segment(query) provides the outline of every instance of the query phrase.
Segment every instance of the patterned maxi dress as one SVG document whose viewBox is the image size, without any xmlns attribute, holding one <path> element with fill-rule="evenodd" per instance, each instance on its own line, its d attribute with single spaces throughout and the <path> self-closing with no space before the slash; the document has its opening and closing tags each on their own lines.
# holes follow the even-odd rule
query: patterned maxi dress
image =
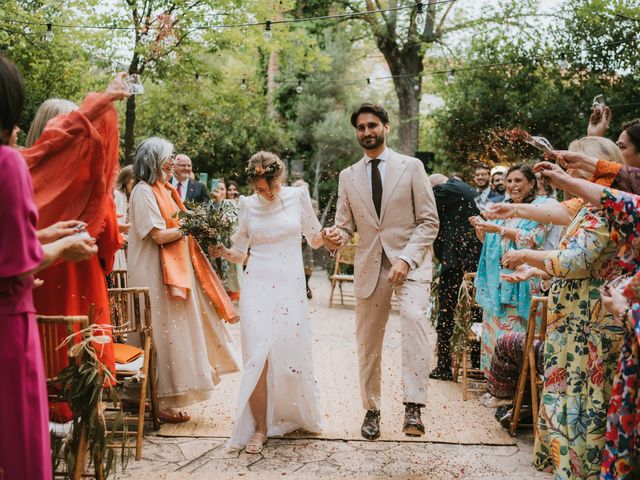
<svg viewBox="0 0 640 480">
<path fill-rule="evenodd" d="M 624 242 L 618 254 L 620 260 L 627 268 L 637 272 L 623 293 L 632 306 L 633 329 L 626 327 L 624 337 L 624 342 L 613 384 L 607 419 L 605 449 L 602 457 L 601 480 L 615 480 L 639 478 L 640 474 L 640 423 L 637 416 L 640 411 L 640 378 L 638 371 L 640 364 L 640 272 L 640 255 L 640 196 L 622 192 L 605 190 L 602 196 L 602 204 L 605 214 L 611 223 L 611 238 Z"/>
<path fill-rule="evenodd" d="M 544 269 L 555 278 L 549 293 L 547 333 L 544 356 L 544 381 L 534 451 L 534 466 L 540 470 L 554 471 L 554 479 L 592 479 L 598 476 L 604 441 L 606 414 L 615 370 L 623 337 L 623 327 L 601 307 L 599 288 L 622 271 L 616 260 L 617 245 L 610 240 L 609 223 L 601 211 L 589 206 L 580 210 L 566 229 L 556 250 L 547 252 Z"/>
<path fill-rule="evenodd" d="M 475 283 L 476 287 L 476 300 L 483 308 L 482 340 L 481 351 L 481 368 L 487 375 L 491 365 L 491 361 L 499 336 L 508 333 L 526 332 L 531 296 L 539 294 L 539 281 L 524 282 L 513 284 L 503 280 L 500 276 L 501 271 L 500 264 L 501 258 L 507 251 L 515 249 L 542 249 L 547 233 L 552 227 L 528 220 L 515 218 L 506 220 L 495 220 L 497 225 L 520 230 L 515 241 L 504 238 L 497 234 L 491 233 L 485 235 Z M 532 204 L 538 204 L 550 201 L 548 197 L 538 197 Z M 539 324 L 541 320 L 541 311 L 536 320 Z"/>
</svg>

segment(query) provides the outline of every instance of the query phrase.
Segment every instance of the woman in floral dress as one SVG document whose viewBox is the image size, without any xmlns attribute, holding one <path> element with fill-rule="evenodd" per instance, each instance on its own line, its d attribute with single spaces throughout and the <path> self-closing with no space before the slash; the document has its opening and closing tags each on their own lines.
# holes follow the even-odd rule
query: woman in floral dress
<svg viewBox="0 0 640 480">
<path fill-rule="evenodd" d="M 508 253 L 503 259 L 503 264 L 512 268 L 525 263 L 544 270 L 548 275 L 555 277 L 549 293 L 547 332 L 544 356 L 544 382 L 534 450 L 534 466 L 540 470 L 553 470 L 556 479 L 589 479 L 598 477 L 604 444 L 606 417 L 615 370 L 622 345 L 624 330 L 620 322 L 602 308 L 599 289 L 607 282 L 620 274 L 622 269 L 616 259 L 617 245 L 610 237 L 610 224 L 603 211 L 587 205 L 579 211 L 566 229 L 556 250 L 545 252 L 521 250 Z M 555 165 L 544 163 L 541 168 L 544 176 L 549 176 L 556 187 L 565 189 L 564 182 L 581 181 L 572 178 Z"/>
<path fill-rule="evenodd" d="M 537 222 L 515 218 L 506 220 L 484 221 L 478 217 L 472 217 L 471 222 L 476 229 L 478 237 L 484 242 L 476 278 L 476 300 L 483 308 L 483 327 L 481 353 L 481 368 L 488 374 L 498 337 L 511 332 L 526 332 L 531 296 L 539 293 L 539 282 L 535 281 L 513 284 L 501 279 L 500 257 L 511 249 L 541 249 L 547 233 L 552 226 L 546 226 Z M 546 197 L 536 197 L 536 179 L 529 165 L 521 164 L 510 167 L 506 177 L 507 191 L 512 201 L 516 203 L 529 203 L 538 204 L 548 202 L 556 202 Z M 540 322 L 540 314 L 536 320 Z"/>
</svg>

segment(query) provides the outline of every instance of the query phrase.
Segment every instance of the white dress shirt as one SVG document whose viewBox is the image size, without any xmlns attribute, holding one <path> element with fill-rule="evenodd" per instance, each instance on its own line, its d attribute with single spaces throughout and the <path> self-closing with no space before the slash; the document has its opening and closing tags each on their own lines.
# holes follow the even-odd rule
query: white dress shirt
<svg viewBox="0 0 640 480">
<path fill-rule="evenodd" d="M 384 187 L 384 182 L 386 167 L 388 160 L 390 150 L 386 146 L 382 153 L 377 157 L 380 161 L 378 164 L 378 168 L 380 175 L 382 184 Z M 372 170 L 371 161 L 373 158 L 369 157 L 365 152 L 365 159 L 366 169 L 368 180 L 368 184 L 371 193 L 372 191 Z M 404 261 L 409 265 L 410 269 L 413 269 L 417 267 L 417 263 L 412 259 L 401 254 L 398 258 Z"/>
<path fill-rule="evenodd" d="M 386 146 L 381 155 L 377 157 L 380 161 L 378 165 L 378 169 L 380 174 L 382 185 L 384 185 L 384 181 L 387 161 L 389 156 L 389 150 Z M 366 173 L 367 171 L 368 182 L 370 193 L 372 190 L 371 169 L 372 169 L 370 161 L 374 159 L 370 157 L 365 153 Z"/>
<path fill-rule="evenodd" d="M 179 182 L 175 176 L 172 179 L 172 183 L 173 187 L 177 189 L 178 184 L 180 183 L 182 184 L 181 191 L 181 198 L 182 202 L 184 202 L 186 197 L 188 186 L 189 178 L 188 178 L 181 182 Z"/>
</svg>

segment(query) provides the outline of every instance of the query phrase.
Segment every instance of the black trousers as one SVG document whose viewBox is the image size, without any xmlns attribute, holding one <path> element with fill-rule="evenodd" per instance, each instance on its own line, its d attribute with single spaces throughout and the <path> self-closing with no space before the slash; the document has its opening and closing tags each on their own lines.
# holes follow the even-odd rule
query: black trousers
<svg viewBox="0 0 640 480">
<path fill-rule="evenodd" d="M 454 328 L 454 316 L 458 298 L 459 289 L 462 283 L 465 270 L 461 268 L 454 268 L 446 271 L 441 274 L 440 278 L 438 300 L 439 298 L 439 311 L 438 320 L 436 328 L 437 336 L 437 346 L 438 358 L 437 365 L 439 369 L 451 369 L 451 339 Z"/>
</svg>

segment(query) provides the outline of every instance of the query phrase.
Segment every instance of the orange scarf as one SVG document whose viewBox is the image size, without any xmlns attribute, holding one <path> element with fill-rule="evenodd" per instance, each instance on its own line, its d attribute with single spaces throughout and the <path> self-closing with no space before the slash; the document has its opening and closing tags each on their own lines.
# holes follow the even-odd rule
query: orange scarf
<svg viewBox="0 0 640 480">
<path fill-rule="evenodd" d="M 237 311 L 226 292 L 222 283 L 212 268 L 201 247 L 194 238 L 190 236 L 189 247 L 189 253 L 196 279 L 205 293 L 213 303 L 219 316 L 228 323 L 235 323 L 240 319 Z M 188 260 L 184 247 L 185 237 L 176 241 L 162 245 L 160 249 L 160 254 L 164 277 L 164 282 L 176 296 L 185 298 L 187 293 L 193 289 L 190 280 Z M 175 228 L 179 226 L 179 221 L 171 198 L 182 212 L 186 210 L 176 189 L 168 182 L 164 184 L 160 180 L 151 186 L 167 228 Z M 184 296 L 177 293 L 184 292 Z"/>
</svg>

